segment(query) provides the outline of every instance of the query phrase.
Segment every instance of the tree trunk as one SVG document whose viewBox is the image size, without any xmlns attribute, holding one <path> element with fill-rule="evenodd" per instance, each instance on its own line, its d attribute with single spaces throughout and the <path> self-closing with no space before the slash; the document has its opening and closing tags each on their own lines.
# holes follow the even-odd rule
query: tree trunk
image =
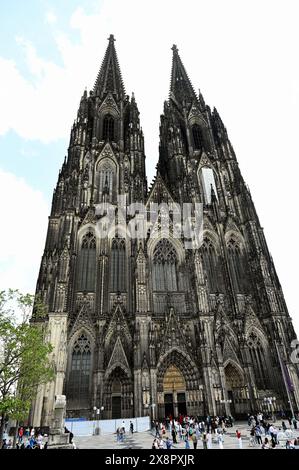
<svg viewBox="0 0 299 470">
<path fill-rule="evenodd" d="M 1 416 L 0 434 L 0 449 L 2 448 L 3 438 L 4 431 L 5 427 L 5 415 L 3 412 Z"/>
<path fill-rule="evenodd" d="M 16 444 L 18 436 L 18 430 L 19 424 L 19 420 L 16 420 L 15 430 L 13 442 L 13 448 L 16 448 Z"/>
</svg>

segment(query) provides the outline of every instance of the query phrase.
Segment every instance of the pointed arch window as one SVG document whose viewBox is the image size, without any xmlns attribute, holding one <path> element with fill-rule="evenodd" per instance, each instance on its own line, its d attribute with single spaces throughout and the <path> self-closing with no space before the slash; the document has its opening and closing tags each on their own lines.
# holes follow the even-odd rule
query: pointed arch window
<svg viewBox="0 0 299 470">
<path fill-rule="evenodd" d="M 91 366 L 91 348 L 90 341 L 85 334 L 82 334 L 76 341 L 73 348 L 71 359 L 70 371 L 68 389 L 68 398 L 72 404 L 73 407 L 78 408 L 88 407 L 89 403 L 90 388 Z"/>
<path fill-rule="evenodd" d="M 121 238 L 115 238 L 112 240 L 111 251 L 111 257 L 110 280 L 110 292 L 126 292 L 127 288 L 126 287 L 126 248 L 125 239 Z"/>
<path fill-rule="evenodd" d="M 248 290 L 248 271 L 246 257 L 245 253 L 242 252 L 238 243 L 232 237 L 228 242 L 227 246 L 230 272 L 233 285 L 236 293 L 246 293 Z"/>
<path fill-rule="evenodd" d="M 114 141 L 114 119 L 112 115 L 108 114 L 104 116 L 103 123 L 103 133 L 102 133 L 104 142 L 105 141 Z"/>
<path fill-rule="evenodd" d="M 98 202 L 113 202 L 113 194 L 115 185 L 116 173 L 115 164 L 111 161 L 106 160 L 99 163 L 98 172 L 98 185 L 97 183 L 98 191 Z"/>
<path fill-rule="evenodd" d="M 192 132 L 193 140 L 194 150 L 201 150 L 202 148 L 202 138 L 200 126 L 198 124 L 194 124 L 192 127 Z"/>
<path fill-rule="evenodd" d="M 214 173 L 213 169 L 208 167 L 202 167 L 200 171 L 201 182 L 202 188 L 203 186 L 204 202 L 207 204 L 211 204 L 212 188 L 213 190 L 215 195 L 217 199 L 218 199 Z"/>
<path fill-rule="evenodd" d="M 77 285 L 78 291 L 95 292 L 96 261 L 96 238 L 92 232 L 89 232 L 83 237 L 79 254 L 78 268 L 77 279 Z"/>
<path fill-rule="evenodd" d="M 269 382 L 268 370 L 267 367 L 265 351 L 260 339 L 256 334 L 257 333 L 252 332 L 248 338 L 247 344 L 249 348 L 250 356 L 254 371 L 256 386 L 260 389 L 266 389 L 270 387 Z"/>
<path fill-rule="evenodd" d="M 154 291 L 168 291 L 172 292 L 177 291 L 177 254 L 175 249 L 169 240 L 165 239 L 161 239 L 157 244 L 154 250 L 153 261 L 153 287 Z"/>
<path fill-rule="evenodd" d="M 209 291 L 213 293 L 218 292 L 224 292 L 224 287 L 223 276 L 220 257 L 217 255 L 215 248 L 213 244 L 209 238 L 205 237 L 201 249 L 203 263 L 203 267 L 206 274 L 209 290 Z"/>
</svg>

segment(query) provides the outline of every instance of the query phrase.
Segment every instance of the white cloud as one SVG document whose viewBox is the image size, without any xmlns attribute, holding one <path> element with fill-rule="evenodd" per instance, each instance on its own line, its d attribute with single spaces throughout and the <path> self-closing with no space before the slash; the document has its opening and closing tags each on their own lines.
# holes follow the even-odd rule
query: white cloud
<svg viewBox="0 0 299 470">
<path fill-rule="evenodd" d="M 47 12 L 46 13 L 45 18 L 45 22 L 48 24 L 55 24 L 57 22 L 57 18 L 55 14 L 53 13 L 55 12 L 49 11 Z"/>
<path fill-rule="evenodd" d="M 33 189 L 21 178 L 0 169 L 0 215 L 1 219 L 0 242 L 1 249 L 0 256 L 0 289 L 17 288 L 24 292 L 29 292 L 34 293 L 41 256 L 43 252 L 47 226 L 47 220 L 49 212 L 49 207 L 41 192 Z"/>
<path fill-rule="evenodd" d="M 80 40 L 73 43 L 69 34 L 56 28 L 52 33 L 63 64 L 58 65 L 39 56 L 34 45 L 23 39 L 19 46 L 24 48 L 26 60 L 33 79 L 29 80 L 21 74 L 15 62 L 0 57 L 0 100 L 1 104 L 0 123 L 0 135 L 12 128 L 25 139 L 39 139 L 45 143 L 69 135 L 72 121 L 75 117 L 80 98 L 85 86 L 92 88 L 107 45 L 106 39 L 111 33 L 115 34 L 117 51 L 127 93 L 134 90 L 141 114 L 141 123 L 144 130 L 149 181 L 153 175 L 158 156 L 159 117 L 163 109 L 163 102 L 168 96 L 171 61 L 171 45 L 176 43 L 195 89 L 200 88 L 208 104 L 216 106 L 227 128 L 245 179 L 249 184 L 282 284 L 291 315 L 299 333 L 298 301 L 296 297 L 299 257 L 297 238 L 298 229 L 297 208 L 298 142 L 299 62 L 295 59 L 299 42 L 298 15 L 298 1 L 289 0 L 287 8 L 284 3 L 271 0 L 244 2 L 233 0 L 190 1 L 183 5 L 180 0 L 152 0 L 151 2 L 109 0 L 99 3 L 98 12 L 91 14 L 78 7 L 70 18 L 70 27 L 79 32 Z"/>
</svg>

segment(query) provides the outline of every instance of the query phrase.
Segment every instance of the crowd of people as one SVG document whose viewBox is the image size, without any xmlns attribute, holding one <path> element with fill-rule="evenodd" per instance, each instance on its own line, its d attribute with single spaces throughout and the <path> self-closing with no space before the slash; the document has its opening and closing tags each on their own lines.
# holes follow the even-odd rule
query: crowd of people
<svg viewBox="0 0 299 470">
<path fill-rule="evenodd" d="M 268 418 L 264 417 L 262 413 L 259 413 L 255 415 L 249 415 L 248 420 L 248 425 L 250 428 L 250 435 L 249 446 L 254 447 L 259 446 L 264 449 L 274 448 L 278 446 L 280 442 L 285 442 L 285 447 L 289 449 L 294 448 L 299 445 L 299 436 L 294 439 L 291 439 L 292 433 L 291 429 L 293 425 L 293 431 L 297 430 L 297 417 L 282 419 L 281 425 L 277 427 Z M 286 420 L 289 422 L 289 429 L 286 424 Z M 263 436 L 265 437 L 263 442 Z"/>
<path fill-rule="evenodd" d="M 152 430 L 154 435 L 154 439 L 152 445 L 152 449 L 170 449 L 175 445 L 183 442 L 185 449 L 196 449 L 200 447 L 204 449 L 211 449 L 216 443 L 216 448 L 223 449 L 224 447 L 225 435 L 228 431 L 227 427 L 233 427 L 234 421 L 231 416 L 208 416 L 203 419 L 198 417 L 186 416 L 179 416 L 177 420 L 170 416 L 162 421 L 156 421 L 152 423 Z M 249 439 L 249 446 L 264 449 L 276 448 L 279 443 L 287 449 L 297 448 L 299 445 L 299 436 L 294 439 L 292 437 L 293 433 L 297 428 L 297 421 L 296 416 L 289 420 L 289 429 L 283 420 L 280 426 L 276 426 L 259 412 L 255 415 L 248 415 Z M 248 438 L 248 433 L 236 428 L 235 434 L 237 447 L 243 449 L 243 438 Z"/>
<path fill-rule="evenodd" d="M 219 448 L 223 448 L 224 436 L 228 427 L 232 427 L 234 423 L 232 416 L 214 416 L 207 416 L 206 419 L 199 419 L 198 417 L 186 416 L 180 415 L 177 420 L 172 418 L 171 416 L 160 422 L 159 421 L 155 421 L 152 426 L 155 433 L 155 438 L 152 445 L 152 449 L 172 448 L 173 444 L 177 444 L 183 442 L 186 449 L 192 448 L 196 449 L 200 440 L 204 449 L 212 448 L 212 444 L 213 438 L 218 444 Z"/>
<path fill-rule="evenodd" d="M 47 449 L 48 445 L 48 434 L 43 432 L 40 428 L 37 429 L 33 427 L 27 427 L 19 426 L 17 433 L 17 437 L 15 445 L 15 449 Z M 13 449 L 13 439 L 4 437 L 2 445 L 2 449 Z M 73 438 L 73 434 L 65 426 L 65 433 L 70 433 L 70 443 L 72 443 Z"/>
</svg>

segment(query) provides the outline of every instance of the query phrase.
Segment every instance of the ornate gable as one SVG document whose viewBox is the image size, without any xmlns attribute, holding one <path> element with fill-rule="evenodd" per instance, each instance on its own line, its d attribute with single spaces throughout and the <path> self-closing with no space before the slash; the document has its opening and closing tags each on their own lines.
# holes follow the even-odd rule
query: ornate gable
<svg viewBox="0 0 299 470">
<path fill-rule="evenodd" d="M 93 319 L 90 310 L 89 305 L 85 303 L 83 303 L 83 304 L 80 308 L 79 312 L 73 324 L 70 329 L 69 336 L 70 337 L 74 335 L 79 329 L 83 328 L 89 332 L 95 340 L 96 334 L 95 327 Z"/>
<path fill-rule="evenodd" d="M 238 363 L 239 365 L 239 360 L 233 347 L 228 337 L 226 336 L 224 341 L 223 352 L 223 360 L 224 364 L 227 360 L 231 359 Z"/>
<path fill-rule="evenodd" d="M 171 308 L 170 313 L 166 327 L 163 337 L 160 351 L 160 355 L 162 355 L 172 348 L 177 347 L 183 351 L 187 351 L 186 340 L 183 331 L 182 326 L 179 321 L 174 312 L 173 308 Z"/>
<path fill-rule="evenodd" d="M 117 305 L 109 323 L 105 336 L 105 347 L 107 348 L 113 336 L 120 335 L 120 333 L 129 345 L 132 341 L 132 336 L 130 332 L 129 327 L 122 311 L 120 305 Z"/>
<path fill-rule="evenodd" d="M 112 353 L 107 367 L 107 371 L 112 368 L 116 366 L 124 367 L 126 370 L 130 370 L 130 369 L 126 354 L 125 354 L 123 346 L 119 336 L 118 336 L 116 340 L 114 348 Z"/>
<path fill-rule="evenodd" d="M 117 105 L 111 93 L 110 91 L 102 103 L 99 108 L 99 113 L 106 112 L 113 112 L 113 111 L 119 115 L 119 110 Z"/>
</svg>

